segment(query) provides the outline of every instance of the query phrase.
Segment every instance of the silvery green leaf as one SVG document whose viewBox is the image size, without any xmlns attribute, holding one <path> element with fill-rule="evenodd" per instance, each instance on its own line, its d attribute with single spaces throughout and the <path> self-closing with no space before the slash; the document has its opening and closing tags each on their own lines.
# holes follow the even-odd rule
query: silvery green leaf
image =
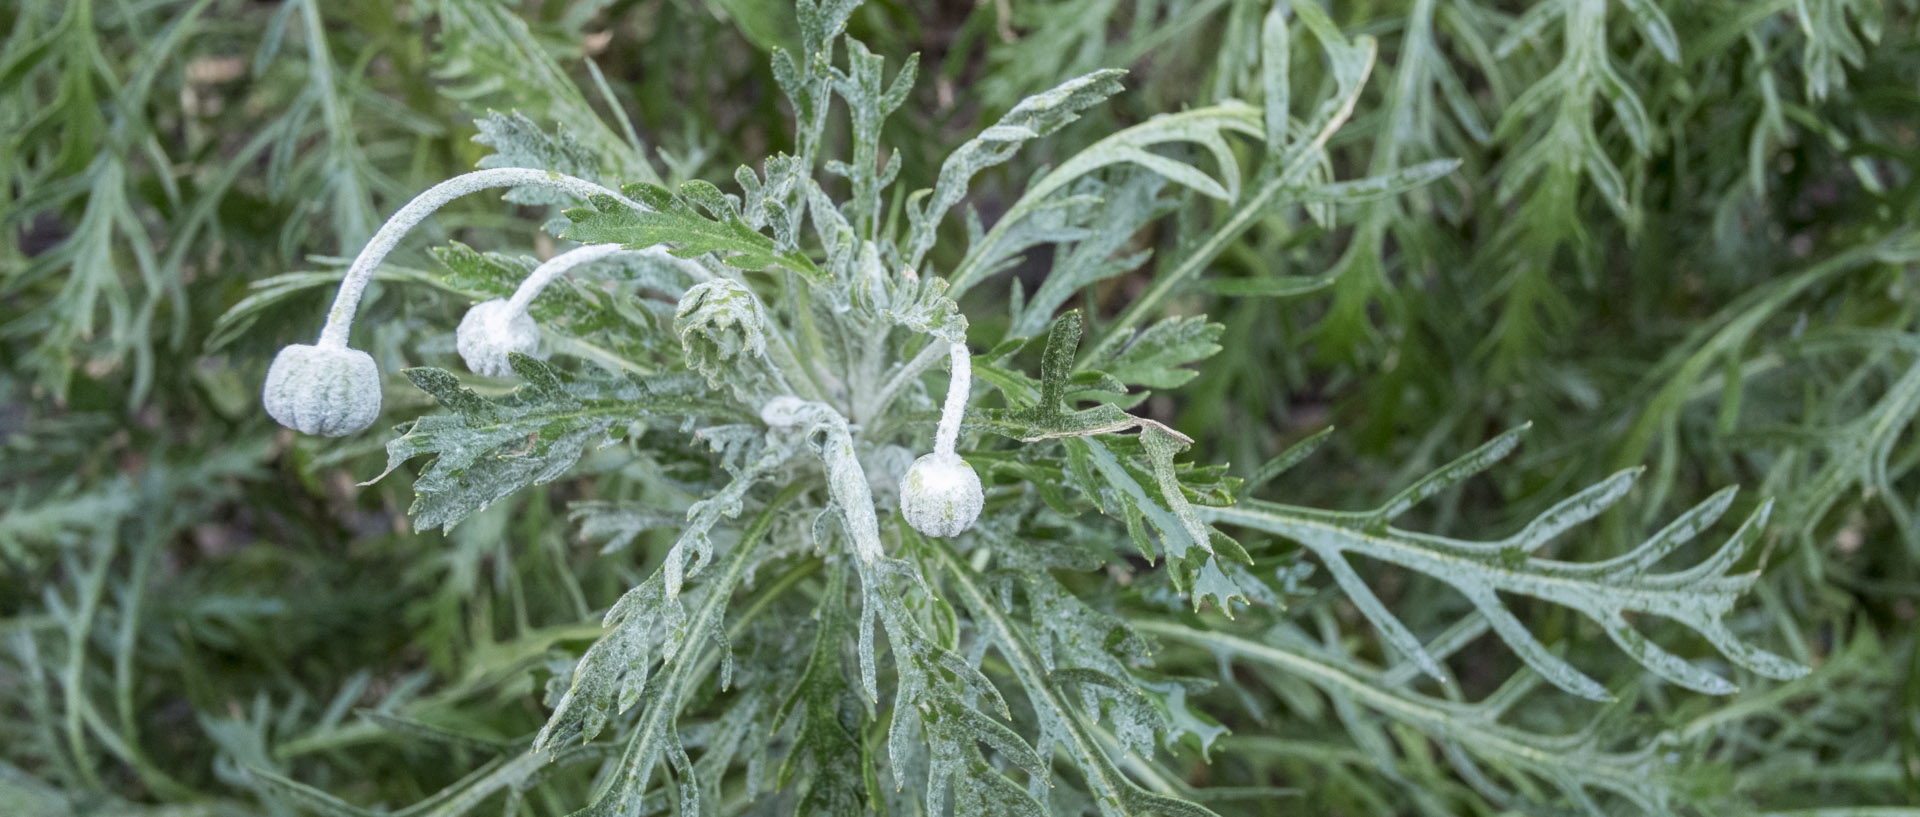
<svg viewBox="0 0 1920 817">
<path fill-rule="evenodd" d="M 1047 670 L 1026 634 L 997 603 L 989 599 L 971 567 L 961 562 L 949 547 L 936 545 L 935 554 L 949 582 L 957 591 L 958 603 L 968 609 L 980 631 L 978 635 L 1003 656 L 1026 693 L 1039 724 L 1042 745 L 1062 747 L 1082 773 L 1102 817 L 1130 817 L 1148 814 L 1175 815 L 1179 817 L 1217 817 L 1210 809 L 1180 798 L 1148 792 L 1122 773 L 1092 732 L 1091 714 L 1077 708 L 1054 674 Z"/>
<path fill-rule="evenodd" d="M 1400 195 L 1408 191 L 1422 187 L 1453 172 L 1461 164 L 1456 158 L 1430 161 L 1408 167 L 1397 169 L 1382 175 L 1344 181 L 1314 185 L 1301 194 L 1300 200 L 1304 202 L 1328 202 L 1344 204 L 1371 201 Z"/>
<path fill-rule="evenodd" d="M 1009 311 L 1016 317 L 1008 333 L 1013 336 L 1032 335 L 1047 324 L 1061 305 L 1089 285 L 1143 267 L 1151 251 L 1123 252 L 1135 244 L 1140 228 L 1177 208 L 1178 199 L 1160 195 L 1167 185 L 1164 177 L 1151 173 L 1133 173 L 1112 186 L 1084 178 L 1079 188 L 1084 194 L 1054 198 L 1050 207 L 1024 220 L 1024 226 L 1002 235 L 1002 249 L 1010 255 L 1024 250 L 1032 243 L 1055 243 L 1054 264 L 1043 283 L 1024 304 L 1017 304 Z M 1084 229 L 1068 225 L 1087 224 Z"/>
<path fill-rule="evenodd" d="M 1468 705 L 1400 689 L 1382 674 L 1286 628 L 1279 628 L 1262 640 L 1197 629 L 1174 623 L 1155 621 L 1138 625 L 1143 632 L 1168 641 L 1207 649 L 1226 660 L 1269 667 L 1312 685 L 1336 700 L 1410 727 L 1426 738 L 1443 743 L 1450 755 L 1465 754 L 1507 775 L 1529 775 L 1575 803 L 1601 792 L 1627 798 L 1647 814 L 1665 813 L 1680 793 L 1680 771 L 1664 761 L 1657 745 L 1615 747 L 1598 727 L 1567 734 L 1544 734 L 1501 722 L 1506 709 L 1536 686 L 1540 677 L 1525 670 L 1479 704 Z M 1371 746 L 1376 757 L 1391 757 L 1394 751 L 1389 740 Z M 1529 802 L 1546 800 L 1542 791 L 1525 798 Z"/>
<path fill-rule="evenodd" d="M 689 182 L 676 195 L 659 186 L 646 184 L 630 185 L 622 192 L 654 209 L 647 212 L 636 211 L 607 196 L 595 196 L 590 206 L 565 211 L 572 224 L 562 237 L 586 243 L 618 243 L 636 249 L 666 244 L 675 255 L 690 258 L 712 253 L 729 266 L 754 271 L 779 266 L 803 275 L 818 276 L 818 270 L 802 252 L 780 250 L 773 239 L 759 232 L 743 220 L 736 200 L 726 197 L 708 182 Z"/>
<path fill-rule="evenodd" d="M 387 443 L 387 474 L 414 457 L 432 453 L 436 457 L 415 482 L 414 524 L 423 529 L 452 527 L 465 517 L 527 486 L 551 481 L 567 473 L 583 453 L 612 441 L 629 423 L 645 417 L 723 414 L 731 409 L 710 400 L 696 383 L 684 378 L 664 377 L 643 381 L 614 377 L 567 376 L 530 357 L 513 355 L 515 373 L 527 382 L 507 396 L 487 400 L 462 387 L 454 374 L 434 368 L 407 369 L 404 373 L 420 388 L 437 398 L 451 413 L 422 417 L 406 425 L 402 434 Z"/>
<path fill-rule="evenodd" d="M 479 109 L 487 106 L 516 108 L 532 122 L 542 127 L 549 123 L 580 147 L 579 157 L 590 157 L 588 167 L 604 170 L 584 177 L 655 182 L 660 178 L 647 160 L 648 149 L 628 126 L 615 131 L 588 100 L 551 47 L 514 8 L 491 3 L 451 2 L 436 4 L 434 17 L 440 28 L 438 53 L 432 68 L 439 92 Z"/>
<path fill-rule="evenodd" d="M 1020 143 L 1054 132 L 1077 119 L 1079 112 L 1101 102 L 1119 91 L 1123 70 L 1107 69 L 1082 76 L 1021 101 L 998 122 L 947 156 L 932 194 L 908 211 L 911 230 L 903 253 L 909 266 L 918 266 L 935 241 L 938 225 L 946 213 L 965 196 L 971 178 L 982 170 L 1009 160 Z"/>
<path fill-rule="evenodd" d="M 1763 503 L 1720 548 L 1690 569 L 1653 573 L 1654 564 L 1706 528 L 1726 507 L 1731 494 L 1724 492 L 1681 517 L 1628 553 L 1600 563 L 1568 563 L 1532 555 L 1562 533 L 1598 515 L 1625 495 L 1639 469 L 1620 472 L 1553 506 L 1515 534 L 1501 539 L 1465 540 L 1398 530 L 1387 522 L 1424 500 L 1484 469 L 1513 449 L 1523 429 L 1517 429 L 1427 476 L 1371 512 L 1334 513 L 1248 499 L 1231 508 L 1198 508 L 1201 519 L 1257 530 L 1294 540 L 1318 556 L 1353 602 L 1391 644 L 1437 678 L 1441 668 L 1404 624 L 1375 596 L 1347 558 L 1356 554 L 1436 577 L 1462 594 L 1527 665 L 1565 691 L 1599 701 L 1613 698 L 1599 682 L 1554 654 L 1509 609 L 1503 595 L 1530 596 L 1568 607 L 1600 625 L 1621 649 L 1654 673 L 1683 687 L 1712 694 L 1732 693 L 1731 683 L 1652 643 L 1627 622 L 1628 615 L 1657 615 L 1691 627 L 1734 663 L 1768 678 L 1791 679 L 1806 669 L 1739 639 L 1724 620 L 1755 576 L 1730 572 L 1757 540 L 1772 507 Z"/>
<path fill-rule="evenodd" d="M 1221 349 L 1218 342 L 1224 327 L 1219 324 L 1209 323 L 1202 317 L 1175 317 L 1166 319 L 1145 330 L 1110 358 L 1090 361 L 1090 367 L 1099 369 L 1130 385 L 1161 389 L 1177 388 L 1199 374 L 1196 370 L 1182 367 L 1205 360 Z"/>
<path fill-rule="evenodd" d="M 504 113 L 490 110 L 487 115 L 474 121 L 478 132 L 472 140 L 492 148 L 494 152 L 478 161 L 481 168 L 514 167 L 531 168 L 586 178 L 602 176 L 602 167 L 596 156 L 560 125 L 551 136 L 529 118 L 518 112 Z M 559 192 L 535 188 L 514 188 L 505 193 L 506 200 L 520 204 L 549 205 L 572 204 L 576 199 Z"/>
<path fill-rule="evenodd" d="M 1002 267 L 1004 261 L 1024 244 L 1010 239 L 1023 227 L 1056 205 L 1057 197 L 1101 169 L 1119 165 L 1133 165 L 1208 195 L 1233 200 L 1238 199 L 1241 182 L 1240 168 L 1224 135 L 1231 132 L 1256 137 L 1262 134 L 1259 111 L 1236 101 L 1199 109 L 1158 116 L 1107 137 L 1087 147 L 1027 187 L 1020 198 L 984 236 L 971 242 L 966 257 L 950 276 L 956 296 Z M 1204 148 L 1218 169 L 1218 181 L 1189 164 L 1176 162 L 1151 150 L 1157 147 L 1183 143 Z"/>
</svg>

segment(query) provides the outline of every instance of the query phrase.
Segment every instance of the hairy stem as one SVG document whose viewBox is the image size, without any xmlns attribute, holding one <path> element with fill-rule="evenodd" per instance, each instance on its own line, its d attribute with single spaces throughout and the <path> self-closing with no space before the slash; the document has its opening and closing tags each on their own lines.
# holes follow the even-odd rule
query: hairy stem
<svg viewBox="0 0 1920 817">
<path fill-rule="evenodd" d="M 656 258 L 686 272 L 697 282 L 712 280 L 713 274 L 695 262 L 671 255 L 665 248 L 658 246 L 630 250 L 617 243 L 585 245 L 560 254 L 539 265 L 519 286 L 509 300 L 508 315 L 524 312 L 545 288 L 560 277 L 579 267 L 614 256 L 635 256 Z"/>
<path fill-rule="evenodd" d="M 509 187 L 544 187 L 583 198 L 595 195 L 610 196 L 636 211 L 649 209 L 613 190 L 581 179 L 547 171 L 519 168 L 498 168 L 467 173 L 437 184 L 418 195 L 386 221 L 356 257 L 342 281 L 317 345 L 322 347 L 345 348 L 353 319 L 364 291 L 376 268 L 410 230 L 435 211 L 456 199 L 481 190 Z"/>
<path fill-rule="evenodd" d="M 518 287 L 508 301 L 507 315 L 511 316 L 526 311 L 534 299 L 553 281 L 574 269 L 618 253 L 623 249 L 620 244 L 592 244 L 579 247 L 557 255 L 540 264 Z"/>
<path fill-rule="evenodd" d="M 954 456 L 961 424 L 970 390 L 971 377 L 970 354 L 963 342 L 950 342 L 949 349 L 952 368 L 949 387 L 936 434 L 934 453 L 945 456 Z"/>
</svg>

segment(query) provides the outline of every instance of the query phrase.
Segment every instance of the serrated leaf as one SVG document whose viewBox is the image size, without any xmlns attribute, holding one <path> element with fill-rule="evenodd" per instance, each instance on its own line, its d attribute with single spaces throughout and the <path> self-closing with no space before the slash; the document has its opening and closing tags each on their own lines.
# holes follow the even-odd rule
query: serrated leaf
<svg viewBox="0 0 1920 817">
<path fill-rule="evenodd" d="M 655 209 L 651 212 L 638 212 L 607 196 L 591 197 L 592 208 L 575 208 L 564 211 L 571 223 L 562 237 L 586 243 L 617 243 L 636 249 L 666 244 L 676 256 L 689 258 L 711 253 L 730 266 L 757 272 L 777 265 L 817 280 L 820 272 L 811 261 L 797 251 L 779 252 L 773 239 L 753 229 L 715 187 L 703 182 L 684 185 L 678 195 L 656 185 L 636 184 L 624 188 L 622 193 Z"/>
<path fill-rule="evenodd" d="M 1414 728 L 1418 733 L 1497 767 L 1508 775 L 1529 774 L 1559 789 L 1575 803 L 1599 791 L 1629 798 L 1649 814 L 1664 814 L 1684 783 L 1660 754 L 1641 747 L 1615 748 L 1594 728 L 1567 735 L 1541 734 L 1498 722 L 1507 706 L 1533 686 L 1524 674 L 1475 706 L 1396 689 L 1378 672 L 1360 666 L 1345 657 L 1286 633 L 1258 640 L 1202 630 L 1171 622 L 1141 622 L 1140 629 L 1153 635 L 1206 648 L 1225 658 L 1267 666 L 1316 686 L 1339 701 L 1347 701 Z M 1537 792 L 1526 800 L 1541 801 L 1545 792 Z M 1375 748 L 1391 754 L 1387 744 Z"/>
<path fill-rule="evenodd" d="M 1074 366 L 1081 334 L 1081 315 L 1076 309 L 1063 314 L 1052 323 L 1042 355 L 1041 390 L 1037 403 L 1027 408 L 982 411 L 983 426 L 995 432 L 1027 442 L 1117 433 L 1134 429 L 1151 427 L 1163 429 L 1174 438 L 1191 442 L 1188 438 L 1154 421 L 1130 415 L 1115 405 L 1103 403 L 1084 409 L 1074 409 L 1070 404 L 1074 394 Z"/>
<path fill-rule="evenodd" d="M 561 125 L 553 134 L 546 133 L 539 125 L 517 111 L 506 113 L 491 111 L 474 122 L 478 131 L 472 141 L 493 148 L 495 152 L 481 159 L 478 164 L 481 168 L 528 168 L 584 178 L 595 178 L 602 175 L 603 168 L 595 155 Z M 535 205 L 567 205 L 577 201 L 571 196 L 542 188 L 524 186 L 511 189 L 503 196 L 506 200 L 517 203 Z"/>
<path fill-rule="evenodd" d="M 1044 742 L 1064 748 L 1083 775 L 1103 817 L 1130 817 L 1152 813 L 1217 817 L 1212 811 L 1186 800 L 1149 793 L 1122 774 L 1091 733 L 1082 713 L 1074 708 L 1052 674 L 1046 671 L 1028 639 L 1006 614 L 989 599 L 974 578 L 975 573 L 942 543 L 931 543 L 932 550 L 944 568 L 944 574 L 959 592 L 959 602 L 971 613 L 983 637 L 1006 658 L 1039 719 Z"/>
<path fill-rule="evenodd" d="M 663 757 L 685 776 L 691 768 L 676 725 L 701 662 L 690 641 L 717 635 L 731 595 L 745 574 L 751 556 L 771 528 L 780 508 L 798 492 L 792 485 L 757 514 L 719 567 L 719 576 L 708 582 L 691 611 L 661 591 L 662 572 L 630 591 L 607 614 L 608 633 L 593 645 L 575 670 L 571 687 L 533 743 L 536 750 L 558 746 L 578 735 L 597 733 L 615 704 L 622 711 L 644 699 L 647 704 L 627 740 L 612 784 L 600 792 L 591 804 L 575 816 L 628 814 L 640 806 L 656 769 Z M 682 810 L 697 811 L 698 789 L 691 785 L 682 788 Z M 655 660 L 662 662 L 659 673 L 650 673 Z"/>
<path fill-rule="evenodd" d="M 1205 360 L 1220 350 L 1218 342 L 1224 327 L 1197 316 L 1185 317 L 1176 316 L 1167 318 L 1147 329 L 1109 358 L 1089 362 L 1089 366 L 1099 369 L 1129 385 L 1162 389 L 1177 388 L 1197 376 L 1199 371 L 1182 367 Z"/>
<path fill-rule="evenodd" d="M 1681 686 L 1716 695 L 1733 691 L 1732 685 L 1653 644 L 1625 621 L 1628 614 L 1652 614 L 1678 622 L 1701 634 L 1731 660 L 1763 676 L 1785 679 L 1805 674 L 1804 668 L 1740 641 L 1723 620 L 1754 577 L 1727 573 L 1755 541 L 1771 506 L 1763 505 L 1718 551 L 1691 569 L 1661 574 L 1651 573 L 1653 563 L 1699 531 L 1727 500 L 1718 496 L 1624 556 L 1603 563 L 1566 563 L 1531 555 L 1551 538 L 1595 516 L 1622 497 L 1639 469 L 1619 473 L 1556 505 L 1512 536 L 1496 540 L 1467 540 L 1401 531 L 1385 523 L 1416 503 L 1485 468 L 1511 450 L 1518 438 L 1518 429 L 1422 479 L 1379 508 L 1365 513 L 1333 513 L 1253 500 L 1234 507 L 1196 509 L 1202 519 L 1247 527 L 1292 539 L 1315 553 L 1385 639 L 1436 677 L 1444 677 L 1436 662 L 1400 620 L 1375 596 L 1347 560 L 1350 554 L 1384 561 L 1434 577 L 1462 593 L 1530 667 L 1567 692 L 1595 700 L 1612 699 L 1604 686 L 1547 649 L 1508 608 L 1501 594 L 1531 596 L 1568 607 L 1601 625 L 1616 644 L 1649 670 Z"/>
<path fill-rule="evenodd" d="M 1462 164 L 1458 159 L 1445 159 L 1425 162 L 1381 175 L 1316 186 L 1305 191 L 1299 196 L 1302 202 L 1330 202 L 1344 204 L 1371 201 L 1400 195 L 1428 184 L 1453 172 Z"/>
<path fill-rule="evenodd" d="M 610 376 L 566 378 L 536 359 L 516 354 L 512 359 L 514 370 L 528 383 L 505 397 L 487 400 L 460 386 L 456 375 L 427 367 L 402 372 L 453 413 L 423 417 L 405 426 L 405 431 L 387 444 L 388 464 L 383 477 L 411 458 L 433 453 L 436 457 L 415 482 L 414 524 L 422 529 L 449 528 L 471 514 L 527 486 L 547 482 L 564 475 L 587 449 L 605 444 L 627 424 L 650 416 L 723 415 L 732 409 L 711 401 L 696 380 L 668 376 L 645 381 Z"/>
<path fill-rule="evenodd" d="M 1126 72 L 1109 68 L 1072 79 L 1049 90 L 1024 99 L 996 123 L 949 155 L 943 164 L 933 193 L 907 209 L 912 232 L 905 244 L 905 256 L 910 266 L 918 266 L 935 241 L 938 225 L 947 212 L 964 197 L 972 177 L 980 171 L 1009 160 L 1020 143 L 1050 134 L 1076 120 L 1082 110 L 1097 104 L 1121 90 L 1120 79 Z"/>
</svg>

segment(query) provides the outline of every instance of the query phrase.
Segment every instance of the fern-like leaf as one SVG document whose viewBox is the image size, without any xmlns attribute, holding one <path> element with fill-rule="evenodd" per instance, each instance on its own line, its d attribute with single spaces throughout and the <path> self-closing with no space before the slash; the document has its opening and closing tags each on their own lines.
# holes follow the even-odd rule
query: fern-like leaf
<svg viewBox="0 0 1920 817">
<path fill-rule="evenodd" d="M 1758 575 L 1729 573 L 1758 539 L 1772 506 L 1765 502 L 1710 557 L 1687 569 L 1655 574 L 1655 566 L 1718 519 L 1732 503 L 1733 489 L 1724 490 L 1683 514 L 1630 552 L 1596 564 L 1562 562 L 1532 555 L 1559 535 L 1597 515 L 1626 495 L 1640 469 L 1624 470 L 1559 502 L 1510 537 L 1488 540 L 1466 540 L 1400 530 L 1388 524 L 1415 504 L 1487 468 L 1515 447 L 1525 427 L 1508 433 L 1432 473 L 1370 512 L 1333 512 L 1254 500 L 1226 508 L 1198 508 L 1202 519 L 1266 532 L 1298 542 L 1321 559 L 1344 591 L 1386 641 L 1438 679 L 1444 676 L 1435 658 L 1372 591 L 1347 559 L 1352 554 L 1390 563 L 1442 580 L 1463 594 L 1526 663 L 1560 689 L 1593 700 L 1613 699 L 1604 686 L 1550 651 L 1507 607 L 1500 593 L 1531 596 L 1571 608 L 1598 624 L 1621 649 L 1652 672 L 1684 687 L 1714 695 L 1734 692 L 1732 683 L 1656 645 L 1632 626 L 1629 616 L 1650 615 L 1672 619 L 1696 631 L 1736 664 L 1769 678 L 1788 679 L 1805 673 L 1804 667 L 1742 641 L 1723 620 Z"/>
</svg>

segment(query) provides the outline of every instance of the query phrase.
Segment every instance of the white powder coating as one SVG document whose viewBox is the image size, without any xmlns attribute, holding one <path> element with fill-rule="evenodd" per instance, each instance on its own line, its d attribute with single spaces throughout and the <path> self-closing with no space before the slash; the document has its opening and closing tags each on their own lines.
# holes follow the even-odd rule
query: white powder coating
<svg viewBox="0 0 1920 817">
<path fill-rule="evenodd" d="M 982 484 L 974 469 L 954 453 L 936 452 L 917 458 L 901 482 L 900 505 L 908 523 L 923 535 L 940 538 L 951 538 L 968 530 L 981 513 L 984 503 Z"/>
<path fill-rule="evenodd" d="M 949 386 L 936 432 L 935 454 L 954 455 L 970 389 L 971 379 L 970 352 L 963 342 L 950 342 L 949 347 L 951 369 Z"/>
<path fill-rule="evenodd" d="M 556 190 L 584 199 L 594 195 L 605 195 L 639 212 L 650 209 L 623 196 L 618 192 L 584 180 L 547 171 L 519 168 L 498 168 L 472 172 L 444 181 L 421 193 L 387 220 L 356 257 L 342 281 L 322 332 L 320 346 L 344 347 L 361 297 L 375 270 L 409 231 L 433 212 L 457 198 L 483 190 L 505 187 L 539 187 Z"/>
<path fill-rule="evenodd" d="M 367 353 L 354 349 L 290 344 L 277 354 L 268 371 L 262 397 L 265 410 L 280 424 L 306 434 L 339 437 L 358 433 L 372 424 L 380 414 L 382 398 L 378 367 Z"/>
<path fill-rule="evenodd" d="M 456 349 L 470 370 L 484 376 L 502 378 L 514 375 L 508 358 L 511 352 L 538 356 L 541 337 L 538 325 L 524 309 L 515 309 L 512 303 L 504 299 L 494 299 L 475 305 L 465 314 L 456 331 Z"/>
<path fill-rule="evenodd" d="M 611 189 L 583 180 L 547 171 L 519 168 L 498 168 L 463 174 L 422 192 L 387 220 L 357 255 L 342 281 L 316 345 L 293 344 L 282 349 L 270 367 L 262 398 L 268 413 L 283 425 L 308 434 L 342 437 L 363 430 L 378 417 L 381 400 L 378 368 L 369 355 L 346 346 L 360 299 L 375 270 L 406 233 L 431 213 L 458 197 L 489 188 L 532 186 L 554 189 L 582 198 L 603 194 L 636 211 L 649 209 Z"/>
<path fill-rule="evenodd" d="M 900 507 L 909 524 L 923 535 L 940 538 L 951 538 L 969 529 L 982 510 L 984 503 L 983 486 L 973 468 L 957 455 L 956 447 L 971 384 L 970 352 L 963 342 L 950 342 L 949 349 L 952 371 L 940 421 L 936 430 L 934 452 L 916 459 L 901 482 Z"/>
<path fill-rule="evenodd" d="M 514 311 L 524 313 L 545 287 L 559 277 L 578 267 L 622 252 L 622 244 L 594 244 L 579 247 L 557 255 L 542 263 L 518 286 L 508 303 Z"/>
<path fill-rule="evenodd" d="M 660 246 L 628 251 L 622 245 L 608 243 L 581 246 L 560 254 L 540 264 L 516 289 L 510 299 L 495 299 L 476 305 L 463 318 L 456 332 L 456 347 L 471 371 L 490 377 L 507 377 L 513 374 L 508 359 L 509 351 L 541 357 L 539 328 L 528 312 L 532 303 L 549 284 L 575 269 L 603 259 L 618 256 L 642 256 L 659 258 L 677 266 L 698 281 L 712 280 L 712 275 L 694 262 L 673 257 Z"/>
</svg>

